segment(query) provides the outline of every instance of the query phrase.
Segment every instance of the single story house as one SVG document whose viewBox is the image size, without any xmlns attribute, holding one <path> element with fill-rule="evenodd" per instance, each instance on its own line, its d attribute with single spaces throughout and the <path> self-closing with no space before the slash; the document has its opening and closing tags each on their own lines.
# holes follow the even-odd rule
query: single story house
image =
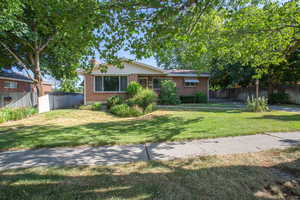
<svg viewBox="0 0 300 200">
<path fill-rule="evenodd" d="M 31 79 L 24 75 L 13 71 L 9 69 L 0 69 L 0 107 L 9 106 L 7 105 L 12 105 L 12 107 L 18 107 L 18 105 L 23 106 L 21 105 L 26 105 L 26 103 L 19 103 L 22 101 L 28 101 L 25 99 L 28 99 L 30 95 L 34 90 L 34 87 L 33 82 Z M 43 83 L 43 88 L 46 94 L 52 91 L 52 85 L 48 83 Z"/>
<path fill-rule="evenodd" d="M 136 81 L 146 88 L 151 88 L 159 94 L 160 88 L 160 82 L 167 79 L 176 82 L 177 92 L 179 96 L 186 96 L 193 95 L 198 92 L 205 93 L 209 99 L 209 73 L 203 73 L 200 74 L 193 70 L 164 70 L 149 65 L 134 61 L 124 60 L 124 68 L 121 69 L 114 66 L 108 66 L 106 71 L 102 72 L 95 62 L 95 69 L 90 73 L 85 73 L 81 72 L 80 74 L 84 76 L 84 104 L 90 104 L 96 102 L 105 102 L 110 97 L 116 95 L 126 96 L 126 89 L 129 82 Z"/>
</svg>

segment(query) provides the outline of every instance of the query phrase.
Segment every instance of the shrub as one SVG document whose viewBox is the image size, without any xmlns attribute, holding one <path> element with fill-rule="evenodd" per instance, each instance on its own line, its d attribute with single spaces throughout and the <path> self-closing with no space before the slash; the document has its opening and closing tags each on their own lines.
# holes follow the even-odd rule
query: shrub
<svg viewBox="0 0 300 200">
<path fill-rule="evenodd" d="M 180 99 L 181 103 L 196 103 L 196 97 L 194 96 L 180 96 Z"/>
<path fill-rule="evenodd" d="M 109 98 L 108 97 L 107 104 L 107 108 L 110 109 L 116 105 L 118 105 L 123 104 L 124 100 L 121 96 L 113 96 Z"/>
<path fill-rule="evenodd" d="M 199 92 L 195 94 L 195 102 L 198 103 L 207 103 L 207 95 L 203 94 L 205 93 Z"/>
<path fill-rule="evenodd" d="M 138 106 L 131 107 L 126 104 L 119 104 L 121 105 L 116 105 L 112 107 L 110 111 L 115 115 L 120 117 L 124 117 L 139 116 L 143 114 L 143 113 L 140 108 L 136 107 Z"/>
<path fill-rule="evenodd" d="M 272 104 L 282 104 L 289 103 L 289 95 L 287 93 L 283 92 L 277 92 L 279 93 L 274 93 L 271 95 L 270 95 L 269 99 L 269 103 Z"/>
<path fill-rule="evenodd" d="M 145 110 L 147 106 L 151 104 L 156 102 L 157 100 L 157 95 L 153 90 L 149 89 L 142 89 L 130 100 L 134 105 L 138 105 L 139 106 Z"/>
<path fill-rule="evenodd" d="M 159 99 L 161 104 L 166 104 L 173 105 L 180 104 L 180 100 L 177 94 L 176 88 L 176 84 L 173 81 L 169 80 L 165 80 L 161 82 L 161 87 Z"/>
<path fill-rule="evenodd" d="M 155 103 L 151 103 L 153 104 L 149 104 L 145 109 L 144 113 L 147 114 L 153 112 L 153 111 L 155 108 Z"/>
<path fill-rule="evenodd" d="M 268 99 L 264 97 L 262 97 L 254 98 L 252 95 L 251 99 L 249 96 L 247 99 L 247 110 L 253 112 L 262 112 L 269 111 L 268 103 Z"/>
<path fill-rule="evenodd" d="M 0 109 L 0 123 L 7 121 L 14 120 L 19 120 L 33 115 L 37 113 L 37 109 L 35 108 L 25 107 L 23 108 L 8 108 Z"/>
<path fill-rule="evenodd" d="M 137 105 L 134 98 L 131 98 L 127 100 L 126 103 L 127 104 L 131 107 L 135 105 Z"/>
<path fill-rule="evenodd" d="M 92 110 L 92 105 L 80 105 L 79 108 L 81 110 Z"/>
<path fill-rule="evenodd" d="M 137 105 L 133 105 L 135 106 L 130 107 L 130 116 L 135 116 L 135 117 L 143 115 L 143 109 Z"/>
<path fill-rule="evenodd" d="M 128 92 L 129 97 L 133 97 L 134 96 L 141 90 L 142 90 L 142 86 L 138 83 L 134 81 L 133 81 L 131 82 L 130 82 L 126 90 L 127 94 Z"/>
<path fill-rule="evenodd" d="M 96 111 L 97 110 L 101 110 L 102 106 L 103 105 L 99 102 L 97 102 L 91 105 L 83 105 L 79 106 L 79 109 L 82 110 L 92 110 Z"/>
<path fill-rule="evenodd" d="M 91 110 L 97 111 L 95 110 L 101 110 L 102 106 L 103 105 L 99 102 L 96 102 L 98 103 L 94 103 L 91 107 Z"/>
</svg>

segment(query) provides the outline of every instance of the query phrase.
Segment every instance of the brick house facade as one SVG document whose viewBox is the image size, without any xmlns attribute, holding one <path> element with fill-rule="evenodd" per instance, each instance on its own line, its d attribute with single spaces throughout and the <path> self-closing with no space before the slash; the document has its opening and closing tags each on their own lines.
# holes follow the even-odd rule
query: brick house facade
<svg viewBox="0 0 300 200">
<path fill-rule="evenodd" d="M 147 87 L 152 89 L 159 94 L 159 82 L 166 79 L 174 81 L 176 84 L 177 92 L 179 96 L 188 96 L 196 94 L 197 92 L 201 92 L 209 96 L 209 74 L 205 73 L 199 74 L 195 71 L 191 70 L 175 70 L 167 71 L 150 66 L 142 63 L 134 62 L 124 62 L 124 68 L 122 69 L 112 66 L 108 66 L 106 73 L 100 71 L 96 69 L 91 73 L 87 74 L 85 73 L 81 73 L 84 77 L 84 96 L 85 104 L 88 104 L 96 102 L 105 102 L 109 97 L 113 96 L 118 95 L 126 97 L 126 93 L 124 90 L 131 81 L 135 81 L 140 83 L 143 87 Z M 115 91 L 109 91 L 113 89 Z"/>
<path fill-rule="evenodd" d="M 3 69 L 5 70 L 0 70 L 0 107 L 8 106 L 13 104 L 14 106 L 17 105 L 25 105 L 22 103 L 15 103 L 17 102 L 26 101 L 20 99 L 26 99 L 28 95 L 29 96 L 33 95 L 34 96 L 33 94 L 35 90 L 34 88 L 33 81 L 27 77 L 21 74 L 14 72 L 11 70 Z M 44 82 L 42 86 L 46 94 L 52 91 L 52 85 Z"/>
<path fill-rule="evenodd" d="M 30 92 L 32 89 L 32 83 L 28 81 L 29 82 L 25 81 L 17 80 L 5 79 L 1 77 L 0 78 L 0 93 L 4 93 L 21 92 Z M 6 85 L 8 85 L 8 82 L 12 82 L 16 83 L 16 88 L 7 87 Z"/>
</svg>

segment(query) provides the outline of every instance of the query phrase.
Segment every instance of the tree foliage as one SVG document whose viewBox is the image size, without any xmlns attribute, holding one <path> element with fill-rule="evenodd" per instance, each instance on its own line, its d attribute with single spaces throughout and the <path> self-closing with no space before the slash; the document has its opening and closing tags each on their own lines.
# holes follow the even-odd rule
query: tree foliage
<svg viewBox="0 0 300 200">
<path fill-rule="evenodd" d="M 271 66 L 287 63 L 289 59 L 296 51 L 300 46 L 300 14 L 299 1 L 288 1 L 283 3 L 279 1 L 258 1 L 255 3 L 243 3 L 234 8 L 224 6 L 218 9 L 215 5 L 211 7 L 203 13 L 198 11 L 197 6 L 189 10 L 190 14 L 183 17 L 182 21 L 186 21 L 186 23 L 178 24 L 181 28 L 177 29 L 177 33 L 173 35 L 171 39 L 155 39 L 163 45 L 161 52 L 158 49 L 157 56 L 159 62 L 172 66 L 178 67 L 178 64 L 188 66 L 192 66 L 197 69 L 203 69 L 205 65 L 214 68 L 230 64 L 230 65 L 238 63 L 245 66 L 250 66 L 254 68 L 256 73 L 257 78 L 269 72 Z"/>
<path fill-rule="evenodd" d="M 87 61 L 98 52 L 99 56 L 109 63 L 116 64 L 120 63 L 117 59 L 116 53 L 122 48 L 131 45 L 127 42 L 129 38 L 134 38 L 135 30 L 140 27 L 135 25 L 143 15 L 135 9 L 130 8 L 137 3 L 138 8 L 143 5 L 142 1 L 133 1 L 123 2 L 109 1 L 87 0 L 83 1 L 73 0 L 50 0 L 46 1 L 42 0 L 30 0 L 14 1 L 2 0 L 0 9 L 5 15 L 1 16 L 0 21 L 1 25 L 0 34 L 0 65 L 12 66 L 16 66 L 27 71 L 29 77 L 33 79 L 41 91 L 42 74 L 50 74 L 56 78 L 68 77 L 73 78 L 76 76 L 76 70 L 80 67 L 85 69 L 92 67 Z"/>
<path fill-rule="evenodd" d="M 77 77 L 73 79 L 67 78 L 61 80 L 60 87 L 58 90 L 64 92 L 72 92 L 70 93 L 78 92 L 82 92 L 82 86 L 78 85 L 79 81 L 81 81 Z"/>
<path fill-rule="evenodd" d="M 183 64 L 199 69 L 207 66 L 211 68 L 231 64 L 239 63 L 252 66 L 258 75 L 268 72 L 270 66 L 286 62 L 300 45 L 299 31 L 300 15 L 298 1 L 290 1 L 282 3 L 276 1 L 254 0 L 233 0 L 229 1 L 217 0 L 187 0 L 183 1 L 173 0 L 166 1 L 138 0 L 119 1 L 109 0 L 105 1 L 91 0 L 80 1 L 76 0 L 21 0 L 0 0 L 0 10 L 3 14 L 0 18 L 0 65 L 16 66 L 27 71 L 38 87 L 42 81 L 42 74 L 50 74 L 56 78 L 68 77 L 72 78 L 76 76 L 76 68 L 88 69 L 92 67 L 88 61 L 97 54 L 108 63 L 121 67 L 120 62 L 116 55 L 120 49 L 126 50 L 140 58 L 155 55 L 163 63 L 173 63 L 172 68 L 177 68 Z M 176 58 L 170 62 L 170 58 Z"/>
</svg>

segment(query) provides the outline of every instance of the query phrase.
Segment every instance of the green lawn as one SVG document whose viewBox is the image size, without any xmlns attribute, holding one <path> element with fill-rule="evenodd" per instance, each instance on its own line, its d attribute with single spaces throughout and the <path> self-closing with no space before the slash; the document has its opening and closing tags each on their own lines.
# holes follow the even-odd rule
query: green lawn
<svg viewBox="0 0 300 200">
<path fill-rule="evenodd" d="M 300 114 L 285 112 L 274 112 L 258 113 L 242 112 L 238 110 L 228 110 L 196 109 L 190 110 L 177 109 L 169 110 L 159 110 L 149 115 L 138 118 L 118 118 L 104 112 L 80 110 L 58 110 L 43 114 L 38 115 L 22 120 L 0 124 L 0 149 L 30 148 L 49 147 L 67 146 L 124 144 L 193 139 L 198 138 L 208 138 L 243 135 L 276 131 L 293 131 L 300 130 Z"/>
<path fill-rule="evenodd" d="M 240 108 L 246 106 L 243 104 L 227 103 L 192 103 L 188 104 L 182 104 L 173 106 L 171 105 L 172 106 L 167 106 L 161 105 L 158 107 L 173 107 L 184 108 L 193 107 L 191 108 L 197 107 L 202 108 L 200 107 L 213 108 Z"/>
<path fill-rule="evenodd" d="M 124 165 L 119 165 L 107 167 L 94 167 L 90 166 L 74 167 L 45 167 L 0 171 L 0 199 L 5 200 L 21 200 L 25 199 L 40 200 L 58 200 L 62 199 L 67 200 L 81 199 L 122 200 L 151 200 L 155 199 L 168 200 L 192 200 L 199 199 L 224 200 L 241 199 L 245 200 L 258 199 L 298 199 L 300 192 L 299 182 L 300 174 L 300 148 L 295 148 L 286 150 L 278 150 L 256 153 L 235 155 L 204 157 L 190 159 L 169 161 L 165 162 L 141 162 Z M 290 179 L 286 181 L 286 176 Z"/>
</svg>

